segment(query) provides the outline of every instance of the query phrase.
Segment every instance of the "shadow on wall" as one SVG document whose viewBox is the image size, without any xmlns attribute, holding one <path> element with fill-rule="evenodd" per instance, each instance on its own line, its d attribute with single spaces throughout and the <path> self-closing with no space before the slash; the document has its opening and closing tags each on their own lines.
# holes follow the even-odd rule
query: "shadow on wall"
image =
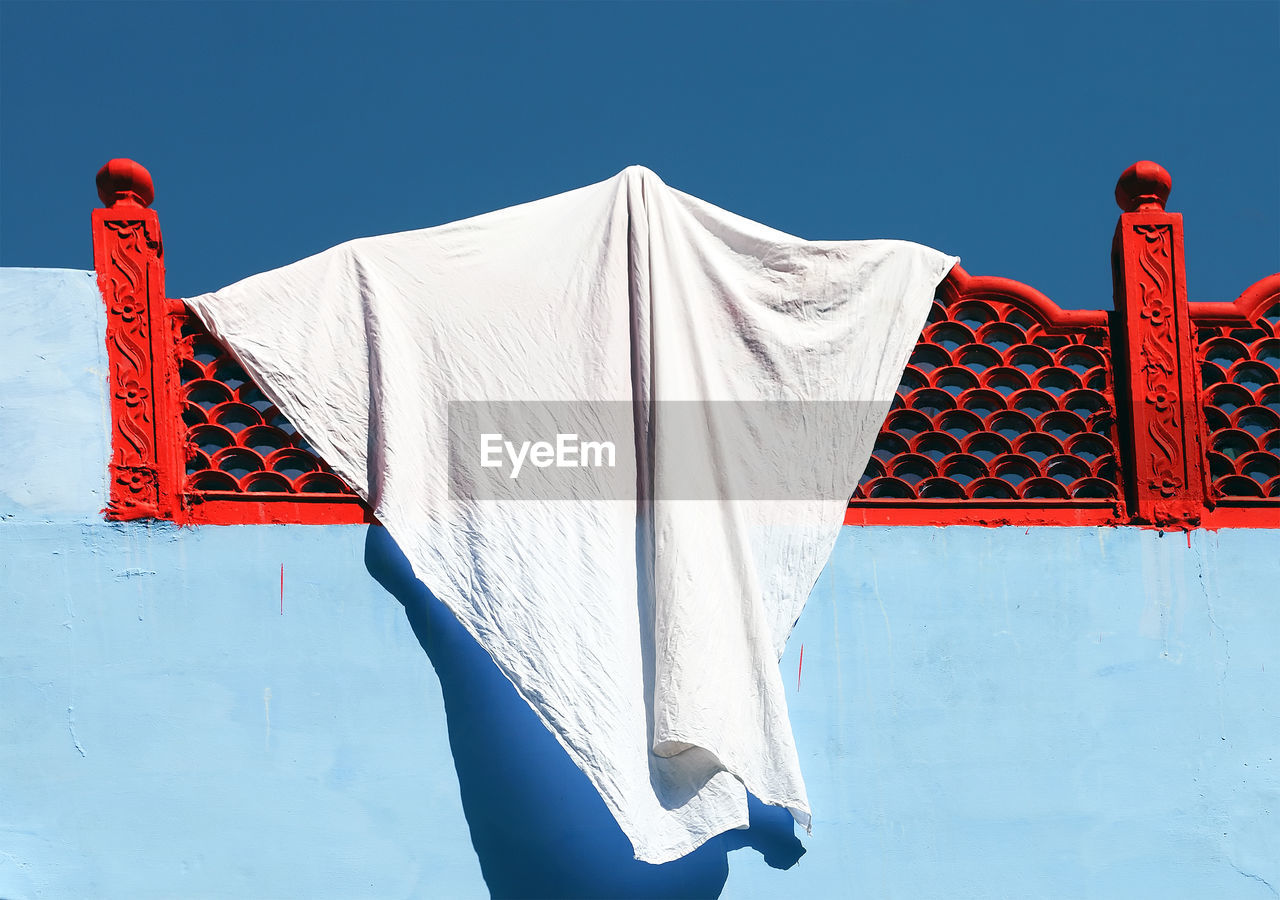
<svg viewBox="0 0 1280 900">
<path fill-rule="evenodd" d="M 494 898 L 718 897 L 728 877 L 728 852 L 746 846 L 755 848 L 773 868 L 791 868 L 805 851 L 795 834 L 790 813 L 750 798 L 750 829 L 720 835 L 685 857 L 660 866 L 640 862 L 599 795 L 487 655 L 446 608 L 414 577 L 409 562 L 384 528 L 371 526 L 366 535 L 365 564 L 371 575 L 404 605 L 408 620 L 440 679 L 448 729 L 465 814 L 484 877 Z"/>
</svg>

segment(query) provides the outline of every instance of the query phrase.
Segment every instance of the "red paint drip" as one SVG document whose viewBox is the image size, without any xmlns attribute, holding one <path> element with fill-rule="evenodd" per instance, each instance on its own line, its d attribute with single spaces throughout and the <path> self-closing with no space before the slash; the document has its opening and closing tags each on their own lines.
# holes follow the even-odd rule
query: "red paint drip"
<svg viewBox="0 0 1280 900">
<path fill-rule="evenodd" d="M 1186 536 L 1187 546 L 1189 550 L 1191 547 L 1191 531 L 1188 529 L 1186 532 Z"/>
<path fill-rule="evenodd" d="M 799 664 L 797 674 L 797 692 L 800 688 L 800 686 L 803 664 L 803 660 L 804 646 L 802 642 L 800 650 Z"/>
<path fill-rule="evenodd" d="M 280 572 L 280 615 L 283 616 L 283 604 L 284 582 L 284 567 L 281 563 Z"/>
</svg>

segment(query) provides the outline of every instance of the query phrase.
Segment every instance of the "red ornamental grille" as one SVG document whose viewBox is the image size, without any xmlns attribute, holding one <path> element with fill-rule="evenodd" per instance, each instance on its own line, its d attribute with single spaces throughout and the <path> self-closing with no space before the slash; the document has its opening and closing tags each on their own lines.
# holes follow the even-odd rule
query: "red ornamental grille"
<svg viewBox="0 0 1280 900">
<path fill-rule="evenodd" d="M 1121 212 L 1112 242 L 1115 311 L 1062 310 L 1033 288 L 1007 279 L 971 276 L 958 265 L 943 282 L 844 521 L 852 525 L 1138 525 L 1161 528 L 1280 527 L 1280 273 L 1258 281 L 1231 303 L 1188 303 L 1182 216 L 1164 210 L 1172 180 L 1156 163 L 1139 162 L 1122 173 L 1115 192 Z M 162 518 L 190 524 L 373 522 L 372 513 L 326 465 L 180 301 L 165 298 L 163 249 L 150 174 L 133 160 L 111 160 L 98 174 L 98 190 L 105 207 L 93 212 L 94 262 L 106 308 L 112 435 L 108 518 Z"/>
<path fill-rule="evenodd" d="M 937 500 L 1113 500 L 1119 495 L 1109 339 L 1105 331 L 1097 328 L 1051 334 L 1044 319 L 1005 301 L 948 298 L 941 292 L 907 367 L 890 412 L 853 501 L 932 499 Z"/>
<path fill-rule="evenodd" d="M 193 316 L 186 316 L 178 351 L 182 403 L 181 414 L 186 430 L 186 493 L 204 494 L 208 492 L 327 495 L 349 498 L 355 493 L 327 467 L 281 412 L 277 410 L 215 338 L 209 335 Z"/>
<path fill-rule="evenodd" d="M 1246 327 L 1201 326 L 1198 330 L 1202 398 L 1208 438 L 1206 449 L 1213 492 L 1219 499 L 1280 498 L 1280 302 L 1252 316 Z"/>
</svg>

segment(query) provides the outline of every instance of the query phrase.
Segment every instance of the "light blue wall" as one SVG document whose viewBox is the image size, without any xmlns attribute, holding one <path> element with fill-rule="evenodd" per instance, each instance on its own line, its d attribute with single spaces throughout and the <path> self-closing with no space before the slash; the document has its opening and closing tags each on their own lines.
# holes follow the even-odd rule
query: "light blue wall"
<svg viewBox="0 0 1280 900">
<path fill-rule="evenodd" d="M 756 807 L 751 831 L 730 834 L 666 868 L 635 863 L 599 800 L 475 644 L 407 573 L 403 559 L 381 530 L 362 526 L 195 528 L 101 522 L 107 441 L 101 315 L 88 273 L 0 269 L 0 317 L 18 325 L 0 334 L 0 433 L 23 452 L 0 454 L 0 897 L 469 897 L 489 894 L 771 897 L 1274 897 L 1280 888 L 1279 532 L 1237 530 L 1163 536 L 1133 529 L 847 528 L 796 630 L 782 665 L 816 822 L 812 836 L 795 833 L 786 815 Z"/>
</svg>

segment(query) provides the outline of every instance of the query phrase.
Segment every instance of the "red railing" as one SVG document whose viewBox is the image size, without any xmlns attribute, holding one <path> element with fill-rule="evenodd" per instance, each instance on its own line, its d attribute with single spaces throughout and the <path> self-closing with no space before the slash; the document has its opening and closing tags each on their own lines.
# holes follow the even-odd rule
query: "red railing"
<svg viewBox="0 0 1280 900">
<path fill-rule="evenodd" d="M 847 516 L 848 524 L 1135 524 L 1166 528 L 1239 526 L 1280 527 L 1280 274 L 1263 279 L 1231 303 L 1187 303 L 1181 215 L 1164 211 L 1171 180 L 1161 167 L 1145 161 L 1125 170 L 1115 190 L 1122 211 L 1113 242 L 1114 311 L 1064 311 L 1038 291 L 1009 279 L 971 276 L 958 266 L 942 285 Z M 112 160 L 98 174 L 103 209 L 94 210 L 94 261 L 108 313 L 107 335 L 113 416 L 110 519 L 163 518 L 186 523 L 369 522 L 373 515 L 312 450 L 181 302 L 164 296 L 163 250 L 149 174 L 132 160 Z"/>
</svg>

